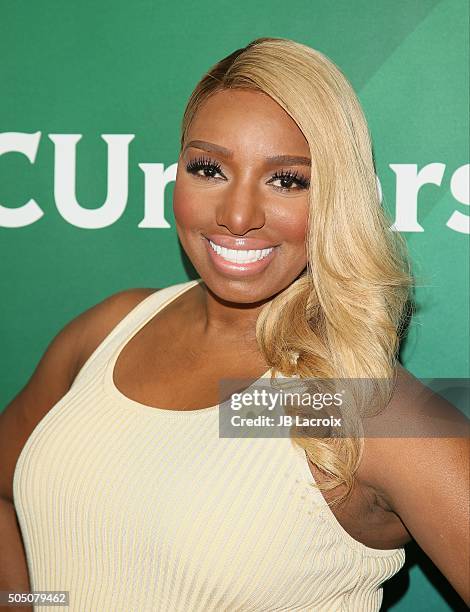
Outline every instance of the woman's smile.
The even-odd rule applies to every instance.
[[[258,274],[266,269],[278,252],[278,245],[263,248],[245,249],[243,242],[252,242],[256,239],[239,239],[221,236],[213,240],[208,237],[203,237],[210,261],[218,271],[229,276],[238,277],[236,278]],[[229,248],[223,244],[231,244],[232,248]]]

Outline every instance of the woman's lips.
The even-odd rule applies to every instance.
[[[209,239],[204,236],[204,240],[210,260],[216,269],[223,274],[234,277],[244,277],[258,274],[265,269],[276,255],[278,246],[272,247],[272,251],[262,258],[256,261],[248,263],[237,263],[229,261],[214,251],[210,244]],[[239,248],[238,250],[248,250]]]
[[[272,242],[260,238],[237,236],[229,236],[225,234],[205,234],[204,237],[210,240],[217,245],[228,249],[245,250],[260,250],[270,248],[278,245],[273,245]]]

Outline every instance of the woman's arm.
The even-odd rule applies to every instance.
[[[12,501],[4,498],[0,498],[0,591],[30,592],[30,585],[25,554],[22,540],[17,522],[15,509]],[[32,612],[32,606],[22,606],[13,608],[22,612]],[[13,607],[0,605],[0,612],[12,611]]]
[[[399,391],[390,403],[382,420],[382,433],[376,428],[374,436],[366,439],[363,459],[367,464],[368,482],[380,491],[392,510],[398,515],[412,537],[447,579],[466,603],[470,605],[470,539],[469,535],[470,515],[470,447],[468,435],[468,422],[454,406],[436,394],[423,392],[424,385],[401,370],[402,383]],[[460,433],[449,437],[438,437],[439,432],[456,431],[461,422]],[[408,426],[414,437],[405,437]]]

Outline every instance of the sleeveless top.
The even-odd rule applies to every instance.
[[[218,406],[182,411],[146,406],[123,395],[113,383],[113,372],[118,356],[130,339],[166,305],[197,283],[200,279],[174,285],[150,294],[122,319],[84,364],[67,393],[46,414],[31,433],[18,458],[13,479],[14,502],[23,539],[32,590],[69,591],[69,606],[41,606],[38,610],[81,612],[256,612],[293,611],[326,612],[345,611],[370,612],[380,610],[383,596],[381,585],[401,569],[405,561],[405,548],[385,550],[371,548],[355,540],[339,523],[320,491],[311,486],[314,480],[304,451],[289,438],[219,438]]]

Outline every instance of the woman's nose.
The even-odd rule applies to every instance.
[[[233,184],[224,192],[218,204],[216,212],[216,221],[218,225],[227,228],[232,234],[239,235],[245,235],[249,230],[262,228],[265,223],[265,208],[262,196],[256,188],[241,184],[237,185]]]

